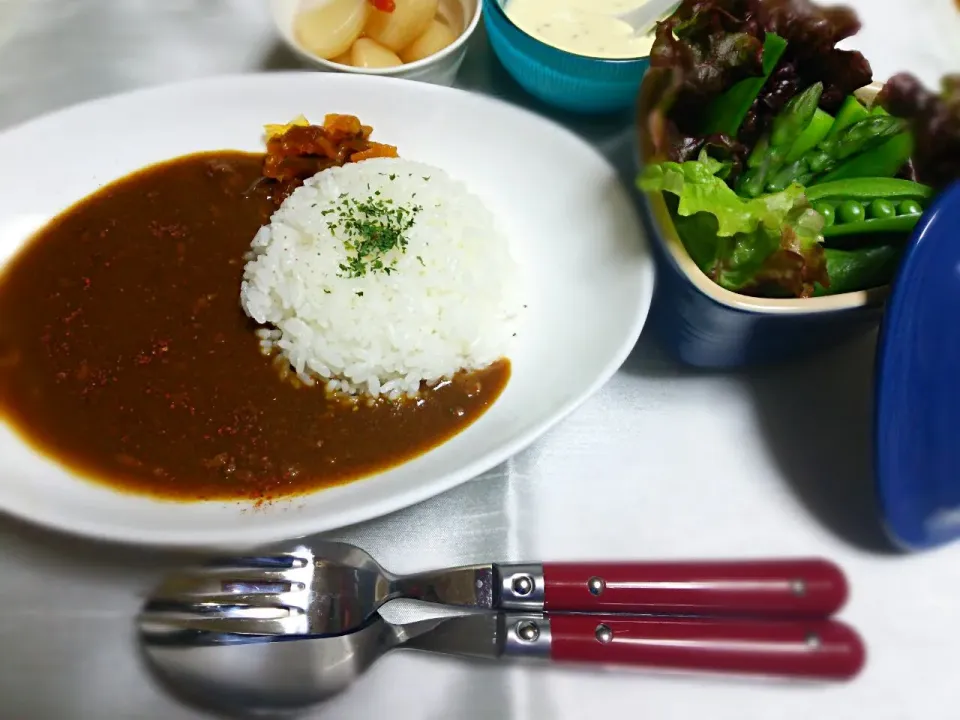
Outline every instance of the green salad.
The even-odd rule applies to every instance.
[[[887,284],[893,277],[907,239],[938,191],[960,177],[960,77],[946,78],[940,95],[927,91],[912,75],[896,75],[876,98],[863,98],[857,92],[873,81],[869,63],[860,53],[836,49],[837,43],[857,32],[860,22],[847,8],[822,8],[804,0],[685,0],[671,17],[659,24],[651,58],[652,110],[646,120],[658,162],[647,165],[637,181],[642,191],[663,193],[684,247],[701,270],[721,287],[744,294],[798,298],[855,291]]]

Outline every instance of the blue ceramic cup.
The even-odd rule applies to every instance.
[[[650,193],[645,195],[646,223],[657,266],[657,282],[649,323],[669,353],[685,364],[704,368],[727,369],[779,362],[819,351],[879,324],[889,292],[888,287],[824,297],[801,299],[774,299],[750,297],[726,290],[709,279],[691,259],[679,237],[662,194]],[[656,161],[647,125],[654,85],[662,79],[660,70],[651,70],[644,81],[638,106],[638,157],[641,167],[648,160]],[[879,85],[861,90],[863,100],[871,100],[879,90]]]
[[[529,93],[548,104],[569,111],[581,113],[603,113],[626,109],[633,106],[645,72],[649,66],[649,58],[615,59],[594,58],[562,51],[541,41],[523,31],[510,20],[504,9],[509,0],[484,0],[484,19],[488,36],[493,50],[510,75]]]

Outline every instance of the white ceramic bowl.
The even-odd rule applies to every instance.
[[[298,42],[294,30],[295,19],[302,0],[270,0],[270,10],[277,29],[285,44],[308,66],[327,71],[402,78],[449,86],[453,84],[467,51],[467,43],[479,24],[482,12],[482,0],[440,0],[440,12],[453,28],[463,28],[456,41],[441,51],[420,61],[390,68],[374,69],[352,67],[317,57]]]

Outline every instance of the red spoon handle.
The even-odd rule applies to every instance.
[[[856,676],[865,662],[865,649],[859,636],[846,625],[833,621],[755,621],[724,619],[673,618],[627,618],[616,616],[552,615],[550,619],[551,643],[551,661],[623,665],[683,671],[711,672],[834,680],[846,680]]]
[[[841,569],[825,560],[802,560],[621,563],[547,563],[543,565],[544,609],[551,612],[581,611],[708,615],[731,615],[777,617],[828,617],[841,608],[847,597],[847,584]]]

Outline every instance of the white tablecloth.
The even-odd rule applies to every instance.
[[[844,616],[864,633],[870,648],[869,668],[854,684],[839,686],[800,686],[475,665],[409,653],[394,654],[377,665],[359,688],[309,716],[319,718],[578,720],[585,718],[710,718],[714,720],[901,719],[955,720],[960,693],[952,666],[960,639],[960,546],[921,556],[901,557],[886,550],[871,504],[869,439],[873,338],[862,339],[811,361],[754,374],[714,375],[689,372],[671,365],[646,337],[617,376],[568,421],[509,463],[460,489],[398,514],[339,533],[361,544],[396,571],[492,560],[785,555],[823,554],[842,563],[851,575],[854,596]],[[177,557],[62,538],[0,517],[0,717],[15,720],[193,719],[204,716],[175,702],[154,684],[139,662],[131,620],[143,592]],[[0,128],[87,98],[200,75],[293,67],[294,61],[276,42],[263,3],[257,0],[28,0],[10,41],[0,48]],[[879,79],[908,67],[932,84],[944,71],[960,69],[960,14],[949,0],[858,0],[867,27],[856,43],[868,53]],[[491,57],[481,32],[463,69],[462,86],[529,103]],[[589,122],[560,117],[629,171],[629,117]]]

